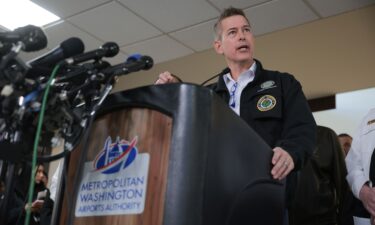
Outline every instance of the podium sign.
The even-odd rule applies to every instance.
[[[271,200],[264,199],[263,207],[272,210],[269,215],[277,219],[282,218],[284,205],[283,186],[272,180],[270,173],[270,163],[272,152],[269,146],[211,90],[199,86],[187,84],[169,84],[144,87],[113,94],[106,100],[98,114],[89,133],[87,144],[82,144],[72,152],[69,162],[67,180],[57,204],[62,209],[56,209],[61,212],[55,220],[59,224],[88,224],[92,225],[111,224],[146,225],[204,225],[237,224],[241,221],[246,224],[255,219],[237,213],[239,207],[251,210],[258,203],[242,204],[242,199],[252,199],[249,190],[255,190],[252,185],[265,179],[276,197]],[[257,192],[258,198],[263,192]]]

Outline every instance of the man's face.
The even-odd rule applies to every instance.
[[[254,42],[254,38],[250,26],[244,16],[236,15],[223,19],[219,25],[221,27],[221,31],[220,38],[214,42],[215,51],[219,54],[223,54],[226,59],[228,64],[233,63],[253,63]]]
[[[342,136],[344,137],[339,137],[339,139],[342,149],[343,150],[345,155],[347,155],[350,149],[352,142],[352,138],[347,136]]]

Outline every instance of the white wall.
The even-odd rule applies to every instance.
[[[371,108],[375,108],[375,88],[370,88],[351,92],[341,93],[336,95],[336,109],[331,110],[327,110],[313,113],[315,119],[318,125],[326,126],[334,130],[338,134],[343,133],[347,133],[352,136],[354,135],[361,120],[368,112]]]

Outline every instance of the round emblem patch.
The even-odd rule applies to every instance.
[[[276,100],[273,96],[269,95],[264,95],[259,99],[257,103],[257,107],[259,111],[267,111],[273,109],[276,104]]]

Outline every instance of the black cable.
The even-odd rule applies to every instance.
[[[67,150],[63,150],[63,151],[59,153],[54,155],[44,156],[40,156],[37,158],[37,162],[40,163],[44,163],[53,161],[58,160],[67,156],[67,155],[71,152]]]
[[[230,73],[230,69],[228,67],[226,68],[219,73],[212,77],[200,84],[200,86],[203,86],[208,82],[215,78],[225,74]]]

